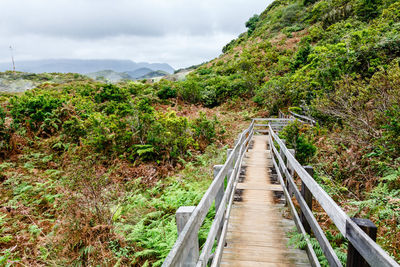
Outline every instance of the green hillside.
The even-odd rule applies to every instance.
[[[319,123],[314,127],[293,123],[281,133],[289,147],[296,148],[296,156],[302,164],[312,164],[316,170],[315,179],[350,216],[370,218],[379,227],[377,242],[399,262],[400,258],[400,199],[400,2],[385,0],[280,1],[276,0],[262,13],[253,17],[246,23],[247,31],[224,47],[221,56],[196,68],[182,81],[137,82],[103,83],[87,79],[77,74],[42,74],[31,78],[37,88],[23,93],[0,93],[0,234],[0,265],[109,266],[160,266],[176,239],[175,212],[179,206],[196,205],[211,182],[212,165],[223,162],[226,149],[232,146],[233,139],[253,117],[276,116],[279,110],[290,110],[311,116]],[[320,223],[341,260],[346,257],[347,244],[320,208],[314,207]],[[207,218],[199,237],[201,246],[205,239],[210,222]],[[326,266],[326,259],[319,255],[322,266]],[[1,77],[9,76],[13,73],[3,73]]]

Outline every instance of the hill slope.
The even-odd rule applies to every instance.
[[[303,164],[313,164],[315,171],[314,178],[350,216],[370,218],[378,227],[378,243],[396,259],[400,260],[399,200],[400,196],[400,76],[399,57],[400,5],[398,1],[378,0],[274,1],[262,14],[252,17],[246,24],[248,31],[225,46],[221,56],[194,69],[182,72],[182,81],[173,82],[163,79],[156,83],[128,82],[108,84],[86,80],[72,74],[65,75],[65,83],[49,82],[22,94],[0,95],[0,196],[3,204],[0,208],[1,260],[28,265],[89,265],[160,266],[177,237],[174,216],[177,207],[196,205],[211,182],[212,165],[221,163],[225,149],[224,144],[232,145],[232,138],[252,117],[277,115],[278,110],[292,109],[313,116],[319,122],[315,128],[294,123],[279,134],[287,140],[287,146],[296,149],[296,158]],[[314,208],[318,219],[340,259],[345,262],[347,244],[319,207]],[[205,240],[206,231],[211,222],[207,219],[199,235],[200,247]],[[45,78],[56,82],[49,74],[31,79]],[[319,255],[322,265],[326,267],[326,259]]]
[[[189,75],[183,83],[181,96],[188,101],[214,107],[226,102],[234,102],[241,98],[251,99],[264,111],[266,116],[277,115],[279,110],[291,109],[314,117],[320,124],[312,129],[293,124],[284,135],[290,145],[297,150],[297,157],[302,159],[304,164],[311,163],[318,169],[315,177],[339,204],[353,216],[370,218],[378,227],[378,243],[400,261],[400,244],[398,238],[400,231],[395,222],[399,220],[400,213],[395,207],[399,205],[400,193],[400,106],[400,2],[391,0],[347,0],[297,1],[279,0],[273,2],[264,12],[249,19],[246,24],[248,31],[226,45],[221,56],[205,64]],[[345,250],[343,240],[337,242],[338,250]],[[336,235],[331,225],[327,224],[325,229]]]

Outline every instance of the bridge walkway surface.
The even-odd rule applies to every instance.
[[[249,151],[245,155],[241,171],[245,173],[243,181],[239,181],[236,192],[240,196],[236,196],[232,208],[228,225],[228,230],[226,238],[226,245],[224,249],[220,266],[296,266],[310,266],[309,260],[305,251],[288,246],[288,238],[286,233],[294,229],[295,225],[293,221],[286,219],[282,216],[283,205],[275,196],[274,192],[281,192],[283,187],[279,184],[274,184],[271,180],[270,169],[272,166],[271,153],[267,149],[268,135],[254,135],[252,141]]]

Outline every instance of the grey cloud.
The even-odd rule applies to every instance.
[[[180,67],[199,63],[216,56],[220,53],[222,46],[245,30],[244,23],[251,16],[256,13],[260,13],[273,0],[137,0],[0,0],[0,62],[9,60],[9,45],[15,46],[16,59],[24,60],[29,59],[58,58],[105,58],[128,59],[136,61],[168,62],[175,67]]]

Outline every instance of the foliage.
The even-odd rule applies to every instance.
[[[314,156],[316,151],[316,147],[309,141],[307,137],[304,133],[304,131],[307,131],[299,121],[294,122],[289,124],[279,133],[280,137],[285,139],[288,146],[294,148],[296,152],[295,156],[298,161],[303,165],[309,162],[310,158]]]
[[[63,105],[64,101],[63,99],[42,91],[36,91],[34,92],[26,92],[23,96],[19,97],[15,97],[10,99],[11,107],[10,112],[12,116],[17,123],[24,123],[28,124],[31,129],[36,131],[38,130],[42,130],[47,133],[50,133],[58,129],[61,121],[59,120],[61,115],[60,108]]]
[[[0,105],[0,158],[4,156],[9,149],[10,135],[10,131],[6,125],[5,121],[6,117],[6,114],[2,107]]]
[[[176,239],[176,225],[171,219],[179,205],[196,205],[210,183],[211,161],[221,151],[211,147],[211,143],[222,142],[223,133],[216,117],[210,118],[204,113],[191,112],[192,106],[179,106],[173,111],[160,104],[158,93],[166,88],[179,88],[179,83],[173,84],[165,81],[151,86],[126,83],[116,85],[80,81],[75,83],[47,85],[19,95],[7,96],[0,105],[0,152],[1,160],[0,169],[0,179],[3,185],[1,194],[4,201],[4,215],[0,214],[1,245],[4,249],[0,261],[12,263],[19,261],[26,265],[35,265],[50,262],[55,265],[146,264],[160,265]],[[168,176],[188,167],[184,184],[179,177],[173,178]],[[208,218],[200,236],[203,243],[210,223]],[[147,204],[143,206],[136,202],[141,195]],[[136,220],[126,222],[126,214]],[[150,231],[142,231],[150,226],[155,227]],[[196,156],[203,151],[207,156]],[[166,241],[164,233],[169,232]],[[21,255],[31,255],[24,259]]]
[[[194,131],[194,136],[198,142],[202,150],[210,144],[214,142],[217,136],[216,128],[219,123],[219,122],[216,116],[214,116],[213,120],[209,120],[204,112],[200,112],[199,117],[194,120],[191,125],[191,126]]]
[[[299,248],[305,250],[307,246],[307,239],[308,239],[316,255],[321,266],[326,266],[326,267],[330,266],[317,239],[308,235],[304,236],[303,234],[299,233],[295,230],[288,233],[289,239],[289,244],[295,246],[295,248]],[[328,240],[331,244],[335,252],[342,264],[342,265],[346,265],[347,259],[347,254],[343,251],[347,249],[347,243],[343,243],[344,237],[340,234],[332,235],[328,230],[325,234]]]
[[[259,16],[257,15],[255,15],[251,17],[245,24],[245,25],[248,29],[248,34],[251,35],[254,31],[256,27],[257,22],[259,21]]]

